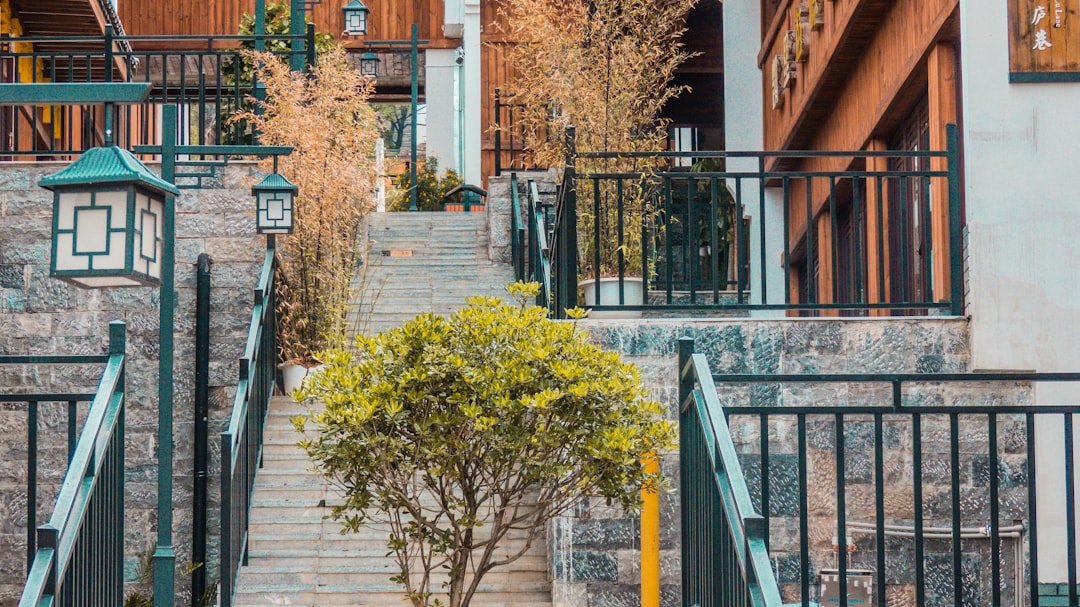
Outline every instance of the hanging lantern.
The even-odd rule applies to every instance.
[[[252,188],[252,193],[256,199],[256,227],[258,232],[264,234],[287,234],[293,232],[294,222],[294,200],[298,191],[298,187],[279,174],[275,173],[267,176]]]
[[[345,33],[352,36],[362,36],[367,34],[367,22],[369,10],[363,3],[358,0],[353,0],[343,7],[345,29]]]

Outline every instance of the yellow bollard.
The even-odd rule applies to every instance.
[[[643,505],[641,515],[640,541],[641,555],[641,607],[660,607],[660,572],[659,549],[660,516],[659,493],[655,490],[642,490],[642,496]],[[659,471],[659,461],[655,453],[650,453],[643,458],[643,464],[647,473],[653,474]]]

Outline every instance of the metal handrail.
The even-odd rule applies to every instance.
[[[536,300],[538,305],[546,307],[551,306],[551,271],[550,258],[551,250],[548,245],[545,219],[535,181],[530,179],[527,183],[528,191],[528,212],[530,220],[529,229],[530,267],[531,279],[539,283],[541,288]]]
[[[105,368],[69,465],[49,521],[37,529],[37,548],[19,604],[23,607],[120,605],[123,600],[124,511],[124,423],[125,389],[124,376],[126,336],[124,322],[112,322],[110,326],[109,354]]]
[[[525,228],[521,215],[520,200],[518,189],[517,172],[511,174],[510,180],[511,198],[511,250],[512,264],[515,271],[515,279],[519,281],[526,280],[525,256],[523,252]]]
[[[738,607],[780,607],[782,603],[779,587],[769,560],[766,520],[755,511],[705,355],[693,353],[694,341],[685,337],[679,343],[680,463],[680,486],[682,521],[682,577],[684,605],[720,605]]]
[[[260,466],[266,418],[275,383],[277,352],[276,344],[275,273],[274,249],[271,245],[267,250],[258,285],[254,291],[254,305],[245,348],[239,367],[239,382],[227,429],[221,435],[221,564],[220,595],[221,607],[231,607],[241,566],[247,559],[248,529],[256,472]]]

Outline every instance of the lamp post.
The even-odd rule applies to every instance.
[[[177,108],[169,104],[162,108],[162,146],[136,146],[136,153],[162,155],[161,177],[157,177],[131,153],[111,145],[90,150],[65,169],[38,182],[40,186],[54,191],[52,275],[86,288],[118,286],[160,285],[159,325],[158,418],[157,539],[153,556],[154,604],[175,605],[175,553],[172,543],[173,499],[173,406],[175,290],[175,203],[180,191],[175,184],[178,154],[231,156],[272,155],[276,157],[290,153],[292,148],[261,146],[178,146],[176,142]],[[267,204],[266,217],[277,220],[262,232],[277,233],[291,229],[291,199],[297,188],[279,175],[271,175],[253,189],[259,203]],[[268,246],[272,246],[272,236],[268,236]]]
[[[411,137],[410,148],[410,211],[418,211],[417,170],[418,148],[417,134],[418,128],[417,116],[418,100],[418,63],[419,45],[428,43],[430,41],[418,39],[418,25],[414,22],[411,27],[411,37],[408,41],[394,40],[364,41],[364,47],[368,50],[361,56],[360,63],[361,74],[377,77],[379,60],[373,50],[380,49],[394,50],[401,47],[408,46],[410,50],[410,73],[411,77],[410,98],[410,109],[411,113],[410,128]],[[357,35],[347,29],[346,34]],[[366,12],[365,15],[365,26],[364,33],[366,33]]]

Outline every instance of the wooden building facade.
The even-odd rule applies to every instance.
[[[946,149],[946,124],[958,122],[960,113],[959,0],[762,0],[762,41],[757,61],[762,73],[764,147],[769,150],[871,150],[938,151]],[[852,201],[852,191],[837,193],[826,180],[793,182],[795,200],[806,199],[812,211],[803,212],[800,205],[788,206],[789,285],[794,300],[805,301],[807,284],[813,283],[820,303],[843,303],[844,298],[861,298],[872,303],[943,300],[949,296],[948,199],[944,177],[905,181],[884,179],[884,187],[866,186],[861,199]],[[850,171],[945,170],[945,158],[806,158],[787,169],[810,171]],[[840,207],[857,205],[854,215],[858,227],[835,219],[838,196]],[[771,169],[784,166],[785,159],[774,159]]]

